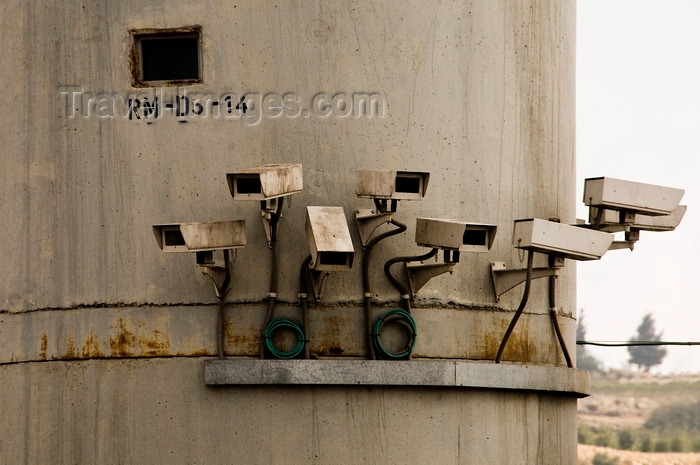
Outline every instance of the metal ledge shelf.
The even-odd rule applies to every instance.
[[[209,386],[224,385],[346,385],[447,387],[514,390],[521,391],[539,391],[564,394],[586,398],[590,393],[590,381],[588,371],[562,367],[454,360],[375,361],[371,360],[284,360],[218,359],[204,361],[204,383]]]

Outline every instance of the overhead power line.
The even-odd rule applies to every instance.
[[[639,346],[662,346],[666,345],[673,346],[695,346],[700,345],[700,342],[696,342],[690,341],[686,342],[674,341],[576,341],[576,345],[588,345],[606,347],[616,347]]]

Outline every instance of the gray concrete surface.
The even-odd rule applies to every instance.
[[[555,392],[582,397],[590,394],[589,374],[581,370],[560,367],[447,360],[415,360],[405,361],[355,360],[228,360],[207,360],[204,365],[204,384],[209,385],[265,385],[288,384],[311,385],[347,385],[453,387]]]
[[[247,386],[205,386],[203,359],[174,358],[166,359],[67,361],[0,365],[0,406],[4,418],[0,440],[0,462],[7,464],[37,464],[68,465],[94,463],[105,465],[146,464],[200,465],[209,463],[274,465],[303,464],[502,464],[518,465],[576,463],[576,398],[552,393],[482,389],[430,388],[411,386],[311,386],[287,385]]]

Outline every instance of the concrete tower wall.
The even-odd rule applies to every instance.
[[[299,319],[299,269],[308,252],[304,227],[306,206],[344,206],[357,256],[352,271],[330,274],[320,303],[311,306],[307,331],[311,351],[327,363],[366,357],[360,239],[353,220],[356,208],[372,208],[372,201],[355,197],[355,171],[362,168],[430,171],[428,191],[423,201],[400,201],[395,218],[407,224],[408,232],[382,241],[372,255],[373,318],[396,306],[400,295],[385,278],[381,267],[388,258],[427,252],[414,243],[415,217],[434,217],[497,225],[498,232],[490,252],[463,253],[453,272],[430,280],[419,292],[412,313],[419,329],[413,359],[492,361],[521,296],[520,287],[495,300],[489,263],[503,261],[510,268],[524,268],[524,253],[512,247],[512,220],[533,217],[574,221],[574,69],[575,3],[554,1],[386,2],[167,1],[78,2],[3,1],[0,7],[0,34],[6,49],[0,68],[6,102],[0,127],[4,148],[0,200],[7,218],[1,224],[0,256],[6,267],[0,286],[0,379],[7,395],[0,403],[20,425],[4,424],[2,439],[8,464],[37,461],[122,463],[224,463],[224,457],[237,457],[236,463],[332,463],[416,463],[427,457],[445,457],[437,463],[467,462],[477,448],[483,463],[573,463],[575,451],[575,393],[586,391],[581,386],[555,390],[547,380],[526,391],[493,383],[437,389],[339,386],[207,387],[202,381],[203,357],[216,355],[216,297],[210,281],[196,268],[193,254],[162,254],[150,228],[159,223],[245,219],[248,244],[234,254],[232,290],[227,297],[224,345],[228,357],[257,357],[270,281],[270,254],[257,202],[234,202],[228,190],[225,173],[270,163],[302,163],[305,188],[285,205],[280,225],[278,315]],[[133,33],[161,28],[201,31],[201,83],[179,87],[133,87]],[[504,361],[552,367],[564,364],[549,318],[546,280],[533,281],[530,303],[504,355]],[[569,260],[557,279],[557,309],[566,341],[573,349],[575,329],[575,265]],[[225,95],[246,96],[252,104],[243,117],[226,117],[219,103],[196,115],[195,98],[223,101]],[[158,119],[141,106],[129,112],[129,99],[152,99],[157,94],[162,105]],[[192,105],[182,118],[166,107],[186,88]],[[355,99],[368,95],[378,100],[377,114],[363,114]],[[189,441],[198,444],[195,453],[179,451]],[[516,436],[525,446],[504,447]],[[536,266],[546,265],[546,256],[537,256]],[[288,104],[280,112],[275,95]],[[341,93],[352,108],[340,106]],[[508,378],[509,364],[498,377]],[[323,103],[336,96],[335,107]]]

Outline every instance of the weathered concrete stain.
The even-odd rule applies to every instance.
[[[63,357],[60,358],[64,359],[76,359],[77,357],[76,353],[77,354],[73,337],[72,335],[68,335],[66,338],[66,351]]]
[[[47,359],[48,335],[46,333],[42,333],[41,339],[39,357],[42,361]]]
[[[538,348],[533,339],[533,335],[530,334],[529,329],[526,325],[520,325],[515,329],[511,335],[501,358],[505,361],[510,361],[526,363],[530,363],[537,356]],[[505,330],[504,328],[503,332],[494,331],[484,335],[485,341],[485,347],[483,359],[491,360],[495,360],[499,348],[502,341]]]
[[[101,345],[99,337],[94,334],[93,331],[90,331],[84,344],[81,350],[81,354],[82,358],[103,358],[104,354],[101,349]]]
[[[155,329],[152,332],[153,338],[139,337],[138,342],[140,350],[140,355],[153,356],[171,355],[170,350],[170,341],[169,337],[165,332]]]
[[[243,334],[241,329],[232,324],[228,323],[225,326],[225,331],[224,336],[226,348],[235,348],[236,352],[242,351],[247,354],[254,354],[258,353],[261,342],[261,334],[257,332],[247,331]]]
[[[116,335],[109,338],[110,352],[110,356],[115,357],[129,357],[135,355],[134,349],[136,348],[136,338],[133,332],[128,329],[124,319],[119,318],[119,327]]]

